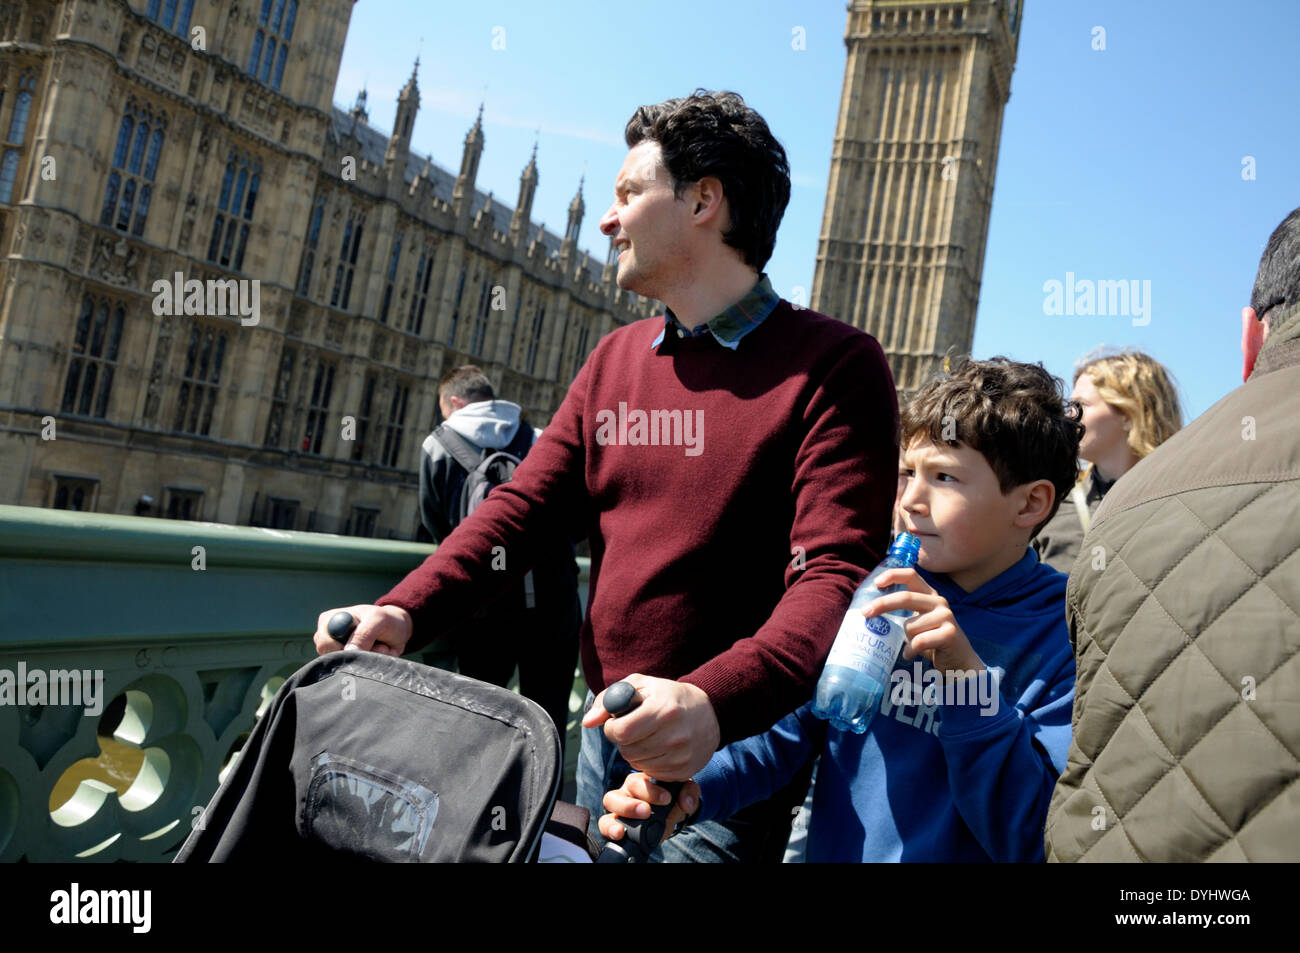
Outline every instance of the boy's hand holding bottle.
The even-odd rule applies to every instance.
[[[938,594],[913,568],[890,568],[875,578],[876,585],[881,588],[899,584],[906,588],[875,598],[862,611],[867,618],[902,609],[915,613],[902,625],[907,641],[901,654],[904,660],[924,654],[936,669],[953,678],[984,670],[985,666],[958,624],[946,599]]]

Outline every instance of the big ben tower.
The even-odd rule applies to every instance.
[[[909,393],[923,384],[948,351],[969,353],[973,337],[1003,115],[1016,56],[1023,0],[850,0],[845,38],[847,59],[813,285],[811,308],[849,322],[875,336],[886,352],[899,390]]]

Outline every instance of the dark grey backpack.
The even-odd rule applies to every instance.
[[[533,440],[533,430],[522,423],[508,447],[498,450],[478,450],[443,422],[431,433],[466,472],[457,503],[448,514],[453,530],[485,500],[492,489],[510,480],[515,470],[531,447]],[[523,605],[530,609],[536,606],[536,587],[534,575],[531,570],[523,577]]]
[[[453,528],[470,515],[486,498],[492,489],[510,480],[532,443],[532,430],[523,424],[508,447],[496,450],[477,450],[462,437],[444,423],[433,430],[433,435],[466,472],[458,502],[450,514]]]

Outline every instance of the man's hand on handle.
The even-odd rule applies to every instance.
[[[582,722],[583,727],[595,727],[603,724],[606,737],[620,748],[620,754],[635,769],[664,781],[686,781],[704,767],[719,746],[720,728],[708,695],[696,686],[668,679],[632,674],[622,679],[636,686],[642,701],[636,711],[612,720],[603,705],[604,691],[597,696]]]
[[[321,655],[344,649],[344,645],[334,639],[327,630],[327,624],[333,615],[341,611],[349,612],[357,620],[357,624],[348,638],[346,648],[373,651],[377,653],[396,657],[402,655],[412,635],[412,621],[408,611],[394,606],[356,605],[326,610],[319,615],[317,628],[313,638],[317,653]]]

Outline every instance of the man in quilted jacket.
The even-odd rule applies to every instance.
[[[1098,510],[1067,584],[1067,616],[1077,664],[1073,741],[1049,808],[1045,848],[1049,861],[1300,861],[1300,716],[1300,439],[1300,209],[1295,209],[1273,232],[1263,253],[1249,307],[1242,309],[1243,384],[1143,460],[1119,481]]]

